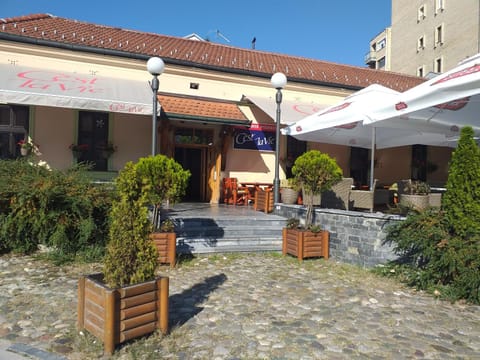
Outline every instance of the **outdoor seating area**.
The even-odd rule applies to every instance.
[[[273,211],[273,183],[251,182],[239,182],[237,178],[223,178],[223,203],[231,205],[253,205],[256,211],[257,210],[268,212]]]
[[[400,180],[394,184],[381,184],[378,179],[374,179],[373,190],[369,190],[369,186],[360,186],[354,187],[354,178],[344,178],[329,190],[325,191],[313,198],[313,205],[316,207],[331,209],[366,211],[385,211],[391,208],[398,206],[400,199],[405,193],[405,186],[410,180]],[[234,178],[223,178],[223,203],[231,205],[252,205],[255,210],[262,211],[268,213],[273,211],[274,202],[273,195],[273,184],[269,183],[251,182],[241,182]],[[442,194],[445,190],[445,187],[431,186],[431,192],[424,200],[426,205],[416,206],[418,211],[429,206],[440,207],[441,203]],[[301,192],[302,196],[300,196],[299,204],[307,205],[309,197]]]
[[[400,180],[393,184],[382,184],[375,178],[372,191],[368,185],[362,185],[355,187],[353,178],[344,178],[329,190],[323,192],[315,197],[313,205],[318,208],[348,210],[365,211],[371,212],[378,211],[382,212],[397,208],[400,202],[400,198],[405,195],[405,184],[413,180]],[[413,206],[420,210],[429,206],[434,207],[441,207],[441,202],[442,194],[445,190],[444,185],[434,184],[437,186],[430,186],[431,192],[422,199],[426,204],[422,206]],[[307,205],[308,201],[302,191],[303,197],[303,202],[299,202],[299,204]]]

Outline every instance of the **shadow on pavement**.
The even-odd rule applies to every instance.
[[[186,323],[190,319],[202,311],[203,307],[200,306],[209,296],[213,292],[222,284],[227,280],[227,276],[224,273],[207,278],[202,282],[195,285],[179,294],[172,295],[169,299],[169,318],[170,326],[180,326]]]

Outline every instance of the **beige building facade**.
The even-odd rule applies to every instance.
[[[442,73],[454,67],[461,61],[480,52],[480,2],[476,0],[392,0],[391,19],[391,27],[384,31],[391,32],[391,41],[386,44],[386,70],[423,77],[429,76],[436,73]],[[366,63],[373,68],[380,68],[377,63],[366,59]],[[370,50],[377,44],[378,39],[374,38],[370,44]]]

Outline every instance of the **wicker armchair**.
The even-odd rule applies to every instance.
[[[353,178],[344,178],[336,184],[329,190],[322,192],[321,203],[322,201],[322,207],[325,208],[339,209],[348,210],[349,208],[350,197],[350,193],[353,183]]]
[[[373,212],[374,204],[374,195],[377,179],[375,179],[373,183],[373,188],[370,190],[350,190],[350,200],[353,208],[367,209]]]

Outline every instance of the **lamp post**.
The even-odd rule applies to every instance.
[[[157,131],[157,105],[158,103],[157,94],[159,87],[159,83],[158,76],[162,74],[164,70],[165,65],[162,59],[158,57],[151,57],[147,62],[147,70],[153,77],[151,84],[150,83],[153,95],[153,102],[152,125],[152,156],[156,156]]]
[[[287,79],[284,73],[277,72],[271,76],[271,83],[273,87],[277,90],[276,95],[276,102],[277,106],[276,111],[276,129],[275,152],[275,166],[274,189],[274,202],[275,204],[279,203],[279,190],[280,186],[279,171],[279,160],[280,138],[280,126],[281,112],[280,105],[282,101],[282,93],[281,91],[287,83]]]

